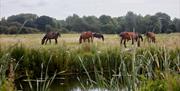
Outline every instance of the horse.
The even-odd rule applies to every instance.
[[[132,40],[132,44],[134,44],[134,41],[136,41],[139,48],[140,46],[140,38],[142,42],[143,40],[143,39],[142,35],[136,32],[122,32],[118,35],[121,37],[121,42],[120,43],[121,45],[124,40],[124,46],[126,49],[126,41]]]
[[[93,42],[93,33],[89,31],[85,32],[82,32],[79,39],[79,43],[81,44],[83,39],[84,43],[87,38],[89,43],[91,38],[91,42]]]
[[[104,41],[104,36],[102,34],[98,33],[93,33],[93,37],[100,39],[101,37],[102,41]]]
[[[151,42],[155,43],[156,39],[155,37],[155,33],[151,32],[147,32],[148,33],[145,33],[146,38],[147,37],[149,44]]]
[[[61,34],[59,32],[55,32],[52,31],[48,32],[47,32],[45,36],[43,38],[41,44],[42,42],[42,46],[44,43],[47,44],[48,39],[50,44],[51,43],[51,39],[55,39],[55,44],[57,44],[58,40],[57,42],[58,36],[61,37]]]

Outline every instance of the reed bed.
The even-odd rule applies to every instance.
[[[105,42],[98,40],[94,40],[97,42],[91,43],[84,43],[80,45],[77,43],[78,39],[73,37],[79,37],[75,33],[72,38],[70,35],[65,35],[65,37],[59,39],[59,44],[57,45],[50,44],[46,45],[40,45],[39,33],[36,35],[19,35],[18,37],[2,35],[1,36],[2,39],[0,47],[0,87],[3,88],[7,78],[6,73],[7,67],[10,60],[15,60],[15,79],[19,79],[22,78],[26,79],[31,78],[33,79],[51,77],[55,77],[54,75],[58,76],[67,75],[76,76],[80,83],[81,83],[82,89],[86,90],[97,86],[103,88],[110,90],[123,90],[121,89],[130,90],[136,90],[147,91],[151,90],[160,91],[177,91],[180,89],[178,85],[180,82],[180,54],[179,39],[179,34],[171,34],[176,37],[165,38],[164,36],[170,36],[168,35],[158,35],[157,39],[163,39],[159,40],[157,44],[150,44],[143,42],[141,47],[131,46],[129,42],[128,47],[130,48],[123,48],[123,46],[119,46],[119,40],[116,36],[110,35],[105,36]],[[88,79],[86,84],[81,81],[81,75],[86,75]],[[167,38],[168,42],[165,40]],[[17,40],[14,42],[12,41]],[[62,74],[55,74],[60,73]]]

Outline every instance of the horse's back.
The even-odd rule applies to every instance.
[[[99,33],[94,33],[93,36],[94,37],[100,38],[104,36],[103,35]]]
[[[147,36],[150,37],[155,37],[155,33],[151,32],[147,32]]]
[[[47,32],[46,34],[47,38],[52,39],[57,38],[59,33],[57,32],[49,31],[51,32]]]
[[[81,33],[81,37],[86,38],[88,38],[93,36],[92,32],[88,31],[87,32],[83,32]]]
[[[134,32],[121,32],[120,35],[122,38],[130,40],[130,39],[135,37],[136,35],[136,33]]]

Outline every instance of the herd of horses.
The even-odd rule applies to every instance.
[[[120,38],[121,36],[120,44],[122,44],[123,42],[125,49],[127,46],[126,47],[126,42],[128,42],[130,40],[132,40],[132,44],[133,46],[134,42],[138,42],[137,43],[138,48],[140,45],[140,41],[143,41],[143,38],[141,34],[136,32],[121,32],[119,35]],[[85,32],[82,32],[79,38],[79,42],[81,45],[81,43],[86,41],[87,39],[89,43],[90,42],[93,42],[94,37],[95,38],[102,39],[102,41],[104,41],[104,37],[103,34],[99,33],[96,33],[89,31]],[[50,31],[51,32],[46,33],[42,40],[42,46],[43,44],[47,44],[47,42],[48,40],[50,44],[51,43],[51,39],[55,39],[55,44],[56,44],[59,42],[57,41],[58,37],[61,37],[61,34],[58,32],[54,32]],[[154,43],[156,42],[155,33],[151,32],[146,32],[148,33],[145,33],[146,38],[147,37],[148,42],[152,42]]]

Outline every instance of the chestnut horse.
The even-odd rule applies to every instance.
[[[51,39],[55,39],[55,44],[57,44],[58,35],[60,38],[61,36],[59,32],[55,32],[49,31],[51,32],[47,32],[45,36],[43,37],[42,42],[42,46],[44,43],[47,44],[48,39],[50,44],[51,43]]]
[[[82,32],[79,39],[79,43],[81,44],[83,39],[84,43],[87,38],[89,43],[91,38],[91,42],[93,42],[93,33],[89,31],[85,32]]]
[[[134,41],[137,41],[138,48],[140,45],[140,40],[139,40],[140,38],[142,42],[143,41],[143,37],[138,33],[134,32],[122,32],[118,35],[121,37],[121,43],[120,41],[121,45],[124,40],[124,46],[126,49],[126,41],[132,40],[132,44],[134,44]]]
[[[100,39],[101,37],[102,41],[104,41],[104,36],[102,34],[98,33],[93,33],[93,37]]]
[[[151,32],[146,32],[148,33],[145,33],[146,38],[147,36],[148,42],[153,42],[154,44],[156,40],[155,35],[155,33]]]

